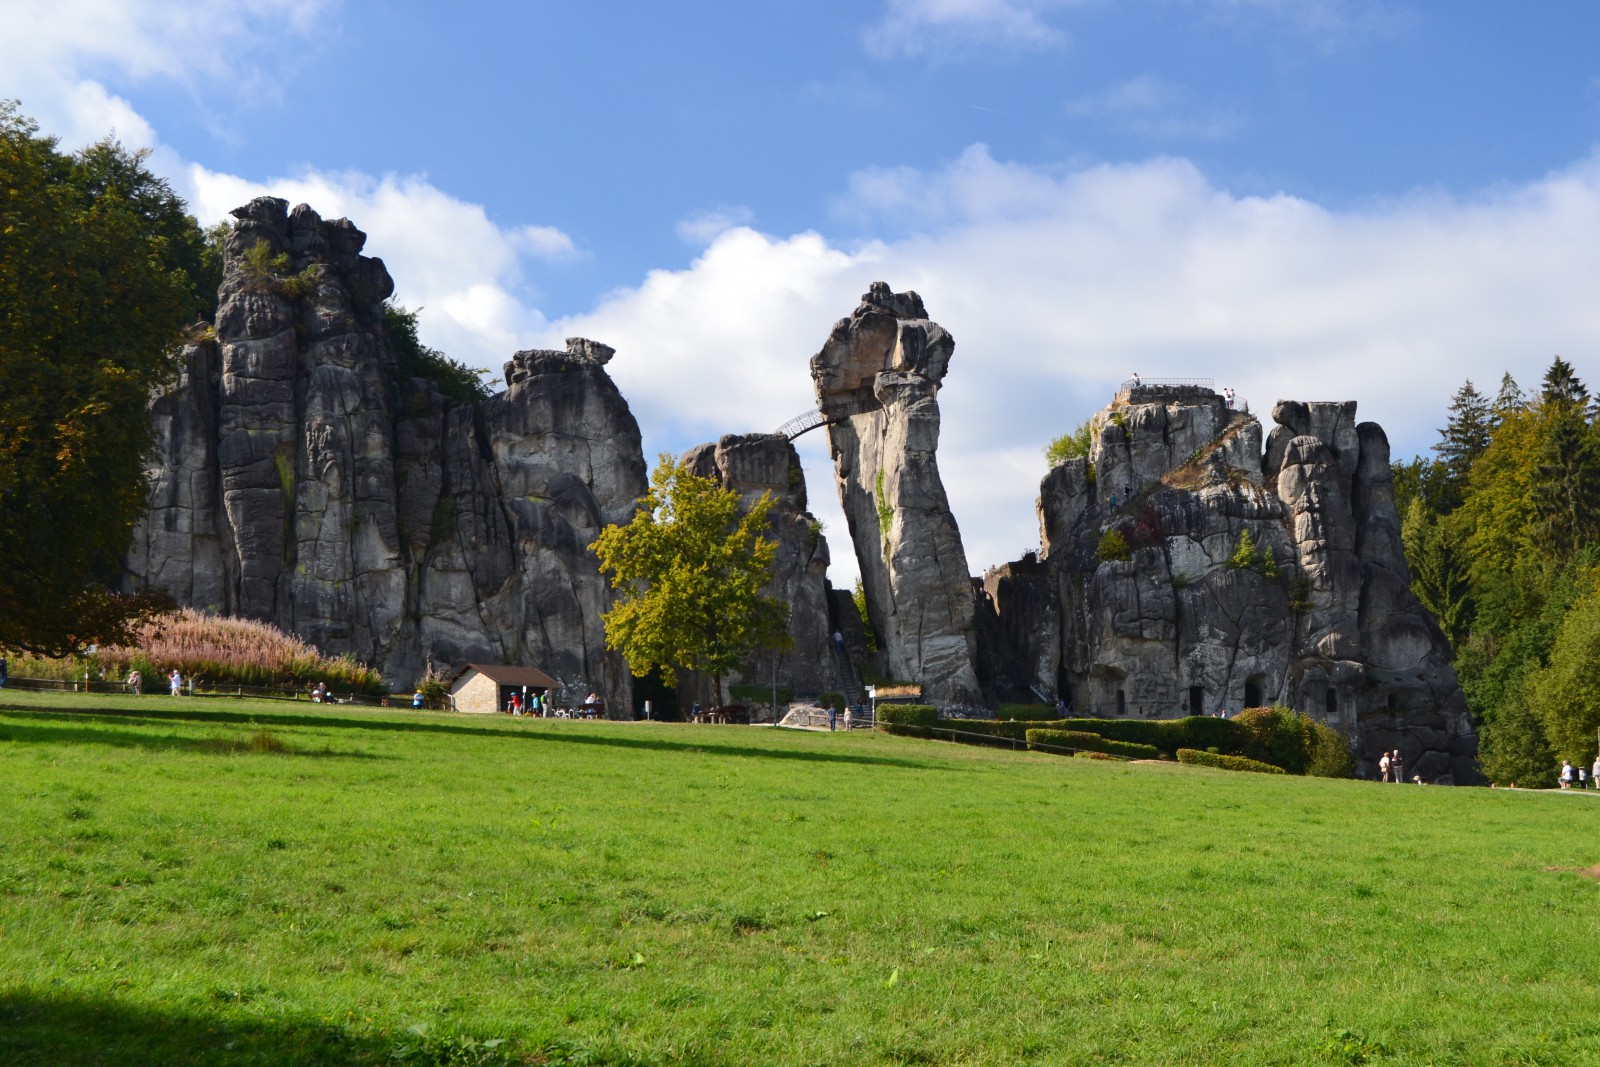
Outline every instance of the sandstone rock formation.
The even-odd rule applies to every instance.
[[[425,379],[401,379],[384,323],[383,303],[394,287],[381,261],[360,254],[366,237],[347,220],[323,221],[310,208],[263,196],[236,211],[213,336],[187,346],[181,380],[152,404],[160,449],[148,515],[136,531],[128,562],[131,585],[161,589],[184,604],[271,621],[333,653],[351,653],[404,685],[431,663],[445,669],[472,660],[538,665],[564,684],[558,699],[574,701],[599,688],[613,714],[631,715],[631,680],[620,657],[605,650],[600,616],[611,594],[588,547],[605,523],[627,521],[647,486],[638,426],[604,368],[613,351],[587,339],[571,339],[567,351],[518,352],[505,366],[506,390],[478,405],[453,403]]]
[[[955,345],[949,333],[929,319],[917,293],[896,294],[880,282],[874,283],[850,317],[840,320],[810,365],[819,407],[829,421],[828,432],[838,489],[856,553],[872,623],[878,635],[888,673],[898,679],[921,682],[929,698],[948,707],[981,703],[975,667],[976,640],[972,586],[958,528],[950,510],[935,459],[940,425],[937,393]]]
[[[714,477],[726,488],[739,492],[747,509],[769,493],[775,502],[770,514],[772,535],[777,542],[774,580],[767,591],[790,605],[790,647],[777,653],[757,653],[738,675],[726,678],[727,685],[742,681],[761,686],[776,678],[782,686],[807,695],[832,690],[837,687],[837,673],[832,655],[828,575],[829,551],[818,522],[807,510],[806,488],[798,453],[786,437],[773,434],[724,435],[718,442],[700,445],[684,454],[682,464],[701,477]],[[710,701],[710,687],[687,697],[691,700]]]
[[[1265,444],[1256,418],[1229,410],[1208,388],[1135,387],[1094,419],[1091,455],[1061,463],[1043,479],[1039,501],[1042,553],[986,574],[981,614],[986,686],[995,694],[1058,696],[1080,714],[1145,717],[1232,712],[1248,706],[1282,702],[1325,720],[1352,738],[1369,773],[1382,749],[1402,749],[1408,769],[1428,780],[1475,781],[1476,735],[1440,630],[1411,594],[1393,498],[1387,439],[1376,424],[1355,422],[1355,403],[1279,403]]]

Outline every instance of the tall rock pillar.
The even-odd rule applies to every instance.
[[[916,293],[895,294],[885,283],[876,282],[850,317],[840,320],[811,364],[819,408],[829,421],[828,432],[839,492],[858,560],[871,619],[893,677],[922,683],[926,697],[943,705],[977,705],[982,701],[976,674],[975,598],[961,539],[938,472],[936,454],[940,424],[937,393],[955,345],[949,333],[929,319]]]

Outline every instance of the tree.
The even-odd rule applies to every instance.
[[[1525,409],[1526,400],[1520,387],[1509,372],[1505,372],[1502,377],[1499,389],[1493,406],[1494,418],[1497,424],[1513,413]]]
[[[1445,528],[1450,519],[1431,515],[1421,498],[1412,498],[1403,521],[1401,533],[1411,577],[1412,590],[1424,607],[1433,615],[1454,649],[1466,638],[1471,620],[1471,606],[1469,572],[1461,551],[1459,538]]]
[[[1600,726],[1600,594],[1591,593],[1576,602],[1565,615],[1550,653],[1548,665],[1530,676],[1526,689],[1531,698],[1529,702],[1558,758],[1565,758],[1577,763],[1589,763],[1596,746],[1596,731]]]
[[[1557,356],[1544,379],[1540,412],[1543,425],[1532,502],[1543,524],[1544,541],[1562,557],[1600,537],[1600,451],[1587,416],[1588,392],[1569,364]]]
[[[1541,383],[1541,395],[1543,403],[1548,406],[1583,407],[1588,401],[1588,391],[1576,374],[1573,367],[1558,355],[1554,358]]]
[[[651,477],[651,488],[628,526],[607,526],[592,546],[618,597],[604,617],[608,647],[622,651],[637,678],[658,669],[666,685],[675,685],[678,668],[704,672],[714,677],[714,703],[722,704],[722,676],[741,665],[753,651],[779,648],[787,643],[788,604],[762,591],[772,579],[776,542],[764,535],[773,501],[768,494],[742,515],[740,494],[723,488],[715,479],[698,477],[662,453]]]
[[[208,231],[202,229],[167,181],[151,173],[145,166],[150,149],[129,150],[109,136],[72,155],[72,183],[93,199],[102,199],[113,192],[140,221],[141,227],[167,271],[182,284],[190,297],[180,316],[180,321],[214,317],[222,275],[219,242],[214,241],[215,234],[225,238],[228,227],[224,222]]]
[[[1465,478],[1473,463],[1488,447],[1493,426],[1493,413],[1488,399],[1478,392],[1470,379],[1454,394],[1450,408],[1446,427],[1439,431],[1442,439],[1432,447],[1448,471],[1452,480],[1459,481]]]
[[[1522,702],[1513,702],[1483,728],[1480,762],[1484,775],[1498,785],[1519,785],[1525,788],[1549,788],[1555,784],[1556,774],[1555,755],[1544,735],[1539,719]]]
[[[124,190],[128,177],[105,178],[111,157],[127,162],[119,147],[102,145],[90,150],[91,165],[63,154],[10,104],[0,103],[0,561],[0,646],[54,656],[127,637],[127,626],[155,607],[152,603],[114,593],[131,530],[146,505],[145,461],[153,436],[146,405],[150,390],[173,373],[181,319],[192,312],[192,289],[188,273],[168,262],[168,237]],[[148,189],[154,183],[135,161],[132,184]]]

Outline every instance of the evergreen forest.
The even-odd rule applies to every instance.
[[[1498,785],[1552,786],[1562,758],[1586,768],[1595,758],[1600,716],[1600,406],[1568,362],[1557,356],[1535,392],[1528,394],[1506,373],[1493,397],[1482,392],[1469,380],[1456,391],[1432,456],[1394,464],[1396,495],[1413,590],[1447,635],[1468,702],[1481,724],[1483,772]]]

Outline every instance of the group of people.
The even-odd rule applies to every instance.
[[[1592,768],[1587,771],[1582,766],[1574,768],[1570,761],[1563,760],[1561,770],[1558,776],[1559,789],[1579,788],[1584,789],[1592,787],[1600,789],[1600,756],[1597,756]]]
[[[1404,761],[1400,750],[1396,749],[1391,752],[1384,752],[1378,762],[1380,773],[1380,781],[1385,782],[1404,783],[1404,773]],[[1417,776],[1413,779],[1420,785],[1421,778]]]
[[[836,731],[839,722],[840,714],[835,705],[830,702],[826,709],[829,731]],[[853,709],[847,704],[843,711],[843,727],[847,732],[853,728]]]
[[[595,719],[604,718],[604,700],[593,690],[577,708],[552,705],[549,693],[539,691],[529,692],[525,689],[513,691],[506,703],[506,713],[516,717],[539,717]]]

